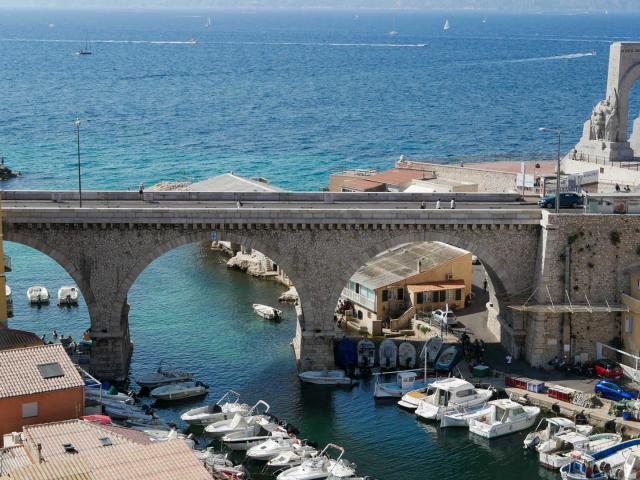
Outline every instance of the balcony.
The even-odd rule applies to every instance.
[[[629,311],[636,313],[640,313],[640,299],[637,299],[625,293],[622,293],[622,300],[623,304],[627,306],[629,309]]]
[[[342,292],[342,296],[349,299],[355,303],[362,306],[371,311],[375,312],[376,308],[375,301],[369,299],[364,296],[346,288],[344,288]]]
[[[11,272],[12,270],[11,261],[11,257],[6,255],[4,255],[4,272]]]

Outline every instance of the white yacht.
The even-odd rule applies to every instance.
[[[78,291],[77,287],[73,286],[63,286],[58,289],[57,295],[58,297],[58,305],[74,305],[78,303]]]
[[[44,286],[40,286],[36,285],[31,287],[27,291],[27,296],[29,303],[41,305],[39,304],[49,303],[50,297],[48,290]]]
[[[303,372],[298,375],[301,381],[314,384],[321,385],[337,386],[338,385],[351,385],[352,379],[346,375],[346,373],[342,370],[322,370],[318,371],[307,371]]]
[[[265,402],[261,400],[254,405],[246,415],[237,412],[232,418],[215,422],[208,425],[204,431],[205,435],[217,437],[222,437],[230,433],[244,430],[256,423],[268,423],[271,418],[267,415],[271,407]],[[260,414],[258,413],[258,409],[261,405],[264,406],[264,411]]]
[[[533,426],[540,412],[540,408],[533,406],[525,406],[508,399],[501,399],[488,402],[491,407],[491,411],[488,415],[478,418],[472,419],[469,424],[469,428],[470,432],[485,438],[491,439],[528,429]]]
[[[285,451],[293,451],[293,444],[301,444],[300,439],[282,436],[272,436],[261,443],[254,446],[248,449],[246,454],[248,458],[255,460],[261,460],[266,461],[278,456],[281,453]]]
[[[455,413],[460,407],[464,408],[468,408],[482,404],[488,401],[495,392],[491,389],[477,389],[472,384],[465,380],[453,377],[433,382],[427,392],[427,396],[421,399],[415,411],[417,416],[426,420],[441,420],[443,414],[450,413]]]
[[[586,436],[590,434],[593,430],[592,425],[577,425],[572,421],[563,417],[552,417],[548,418],[543,418],[539,423],[535,430],[526,435],[524,442],[524,448],[528,448],[535,449],[539,451],[539,447],[546,442],[554,439],[557,435],[562,434],[568,431],[579,433]]]
[[[300,465],[307,459],[315,457],[318,455],[318,451],[314,448],[308,445],[304,445],[300,447],[294,447],[293,450],[287,450],[283,451],[267,462],[267,466],[272,468],[279,469],[288,468]]]
[[[277,480],[306,480],[325,479],[330,476],[333,478],[352,478],[355,474],[355,466],[349,462],[342,459],[344,452],[343,448],[333,444],[328,444],[317,457],[311,458],[303,461],[301,465],[285,470],[276,477]],[[327,451],[330,447],[340,452],[339,456],[334,460],[328,456]]]
[[[251,408],[248,404],[239,402],[240,394],[232,390],[228,390],[217,402],[207,405],[188,410],[181,415],[180,419],[191,425],[208,425],[215,422],[228,419],[232,417],[236,414],[248,414]]]
[[[205,395],[208,391],[208,387],[201,382],[187,381],[189,382],[182,382],[160,386],[155,388],[150,391],[150,396],[157,400],[166,401],[173,401],[196,397]]]
[[[192,375],[191,373],[163,367],[163,362],[160,363],[156,371],[150,374],[145,375],[136,379],[136,383],[142,387],[146,387],[151,389],[168,384],[192,380]]]
[[[268,320],[277,320],[282,318],[282,311],[266,305],[258,304],[253,304],[253,308],[256,313],[260,316]]]

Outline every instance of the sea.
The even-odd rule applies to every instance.
[[[249,177],[260,176],[287,190],[317,190],[326,185],[330,173],[349,168],[391,168],[398,156],[439,161],[554,158],[555,137],[538,133],[538,127],[560,128],[563,151],[576,143],[592,107],[605,95],[609,43],[640,38],[640,15],[628,14],[580,13],[571,15],[397,11],[73,11],[0,10],[0,156],[22,176],[1,185],[5,189],[77,189],[76,118],[80,119],[82,182],[85,189],[131,189],[165,180],[198,180],[230,171]],[[225,268],[226,257],[201,244],[179,247],[154,261],[139,277],[129,293],[131,334],[134,345],[131,378],[154,369],[160,361],[188,370],[211,387],[207,400],[217,399],[228,387],[237,390],[248,403],[266,399],[273,413],[297,426],[301,436],[322,445],[330,441],[343,447],[360,472],[384,480],[451,479],[529,479],[557,477],[539,468],[535,456],[522,450],[522,433],[491,441],[479,440],[463,430],[441,430],[388,402],[374,402],[370,380],[349,389],[303,387],[297,379],[290,342],[295,333],[294,309],[284,306],[284,322],[268,323],[253,314],[251,303],[275,304],[284,287]],[[51,336],[52,330],[78,338],[90,323],[83,301],[77,308],[29,307],[25,290],[36,283],[47,286],[52,293],[72,279],[54,260],[33,249],[5,241],[5,252],[13,258],[13,271],[6,275],[13,292],[15,312],[9,326]],[[156,409],[164,419],[176,421],[180,413],[201,401]],[[640,109],[637,87],[631,94],[632,119]],[[75,54],[87,45],[92,55]],[[452,28],[442,31],[447,18]]]

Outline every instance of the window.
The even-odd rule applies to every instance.
[[[63,377],[64,373],[58,362],[53,363],[36,365],[43,379],[48,379],[52,378]]]
[[[462,289],[456,289],[455,292],[455,300],[461,300]]]
[[[360,293],[360,285],[361,284],[357,283],[355,285],[355,291],[356,293]]]
[[[424,293],[422,292],[418,292],[416,298],[416,303],[419,304],[423,304],[424,302]]]
[[[630,316],[625,316],[625,332],[628,333],[632,333],[633,329],[633,318]]]
[[[638,277],[637,284],[637,289],[640,289],[640,277]]]
[[[361,310],[358,310],[357,313],[357,318],[360,320],[364,319],[363,318],[363,314]]]
[[[386,290],[382,290],[382,300],[383,302],[387,302],[389,299],[389,291],[385,289]]]
[[[397,291],[397,299],[400,300],[404,300],[404,289],[402,288],[398,288]]]
[[[37,417],[38,415],[38,402],[29,402],[31,403],[26,403],[22,404],[22,418],[28,418]]]
[[[371,319],[371,312],[368,311],[367,314],[367,318],[370,319]]]
[[[445,292],[447,301],[450,301],[454,299],[456,295],[455,294],[455,290],[446,290]]]

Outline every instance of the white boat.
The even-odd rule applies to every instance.
[[[31,286],[27,291],[27,296],[29,303],[34,304],[38,304],[49,303],[50,297],[48,290],[43,286]]]
[[[572,421],[563,417],[551,417],[549,418],[543,418],[539,423],[535,430],[527,435],[524,440],[524,448],[535,449],[540,452],[548,448],[548,444],[543,447],[547,442],[554,439],[555,437],[568,431],[580,433],[585,436],[590,435],[594,428],[589,425],[577,425]]]
[[[212,24],[212,22],[210,16],[208,16],[204,26],[207,28],[211,26]]]
[[[253,308],[256,313],[260,316],[268,320],[276,320],[282,318],[282,311],[266,305],[258,304],[253,304]]]
[[[398,401],[398,405],[406,409],[412,410],[416,410],[421,400],[427,397],[428,390],[428,386],[419,389],[413,390],[403,395],[400,401]]]
[[[456,359],[458,355],[459,350],[456,345],[450,345],[442,350],[439,355],[436,362],[435,367],[438,370],[446,371],[450,371],[453,366]]]
[[[234,465],[232,461],[228,459],[228,454],[217,452],[211,447],[209,447],[204,450],[194,451],[194,455],[202,462],[207,470],[211,473],[216,472],[222,474],[225,478],[241,480],[245,478],[245,472],[243,467]]]
[[[78,291],[77,287],[73,286],[63,286],[58,289],[57,295],[58,297],[58,305],[74,305],[78,303]]]
[[[619,443],[602,451],[591,454],[582,454],[574,451],[571,455],[571,462],[563,466],[560,470],[561,476],[563,480],[576,480],[595,479],[600,480],[617,478],[638,478],[633,476],[627,477],[623,476],[628,473],[630,475],[635,473],[632,468],[636,463],[636,459],[630,460],[630,457],[635,457],[640,455],[640,438]],[[625,472],[625,465],[628,460],[630,464]],[[590,470],[590,474],[586,475],[588,470]]]
[[[443,30],[445,31],[448,31],[450,28],[450,24],[448,20],[449,19],[445,20],[445,22],[443,26]]]
[[[10,287],[6,282],[5,285],[5,293],[6,297],[7,313],[10,314],[13,312],[12,291]]]
[[[397,347],[394,341],[390,339],[386,339],[380,343],[379,358],[379,362],[380,368],[387,369],[395,369],[397,365]]]
[[[300,439],[281,436],[272,436],[263,442],[248,449],[246,455],[249,459],[266,461],[278,456],[281,453],[285,451],[293,451],[293,444],[301,444]]]
[[[169,430],[152,428],[136,427],[131,428],[144,433],[149,438],[152,443],[165,442],[176,439],[181,439],[192,450],[195,446],[195,441],[191,437],[178,432],[175,428]]]
[[[150,391],[150,396],[157,400],[166,401],[170,401],[181,400],[201,396],[206,394],[209,388],[201,382],[197,381],[196,382],[190,381],[188,382],[181,382],[157,387]]]
[[[427,396],[421,399],[414,413],[419,417],[426,420],[436,420],[440,421],[443,415],[449,413],[456,413],[459,408],[470,408],[478,405],[482,405],[490,399],[494,392],[492,389],[485,389],[475,388],[474,385],[465,380],[453,377],[435,381],[428,387]]]
[[[396,374],[396,382],[381,383],[380,380],[383,374],[378,374],[376,383],[374,389],[374,398],[399,398],[411,391],[423,388],[428,384],[436,379],[432,379],[429,383],[423,379],[418,380],[416,371],[401,371],[399,372],[391,372]]]
[[[191,425],[207,425],[219,421],[228,419],[232,417],[237,413],[242,414],[248,414],[251,408],[248,404],[243,403],[239,403],[240,394],[230,389],[215,403],[191,409],[183,413],[180,418],[185,422]]]
[[[472,419],[469,423],[469,430],[470,432],[485,438],[491,439],[528,429],[533,426],[540,412],[540,408],[533,406],[525,406],[508,399],[500,399],[488,402],[492,409],[488,415],[478,418]]]
[[[136,379],[136,383],[142,387],[146,387],[152,389],[159,386],[180,382],[192,380],[192,373],[187,372],[163,368],[163,362],[160,362],[158,369],[154,372]]]
[[[400,344],[398,348],[398,352],[399,364],[400,368],[413,369],[416,365],[416,350],[413,344],[405,341]]]
[[[152,422],[155,417],[150,412],[149,410],[143,410],[143,409],[133,405],[129,405],[122,403],[117,404],[115,403],[107,403],[103,404],[103,408],[107,415],[116,419],[128,420],[146,423],[147,422]]]
[[[375,343],[368,339],[362,339],[357,343],[358,365],[359,368],[373,368],[375,361]]]
[[[578,432],[569,430],[566,430],[559,433],[552,438],[541,443],[537,447],[539,454],[539,461],[542,466],[556,471],[572,461],[576,453],[589,455],[600,452],[613,446],[621,442],[622,439],[620,435],[612,433],[605,433],[588,436]]]
[[[443,345],[443,341],[442,337],[438,336],[434,336],[429,339],[425,344],[421,353],[421,358],[424,358],[425,352],[427,356],[427,361],[432,363],[435,362],[441,349]]]
[[[237,451],[246,451],[251,448],[258,445],[271,438],[291,438],[285,428],[265,418],[250,425],[246,429],[226,434],[222,437],[222,441],[227,448]]]
[[[217,437],[222,437],[227,434],[243,430],[257,422],[268,422],[270,418],[267,415],[271,407],[265,402],[261,400],[254,405],[246,415],[237,412],[232,418],[215,422],[208,425],[204,430],[205,435]],[[263,412],[259,415],[258,409],[261,405],[265,407]]]
[[[342,459],[344,452],[343,448],[333,444],[328,444],[317,457],[311,458],[303,461],[301,465],[285,470],[276,477],[277,480],[306,480],[325,479],[330,476],[334,478],[352,478],[355,474],[355,466],[349,462]],[[339,456],[334,460],[328,456],[327,451],[330,447],[340,452]]]
[[[131,404],[135,403],[135,399],[129,395],[119,392],[115,394],[112,394],[96,385],[95,387],[85,387],[85,398],[101,403],[118,403]]]
[[[318,455],[318,451],[314,448],[310,446],[304,445],[304,446],[281,452],[278,455],[267,462],[267,466],[272,468],[279,469],[288,468],[300,465],[307,459],[312,458]]]
[[[478,418],[488,415],[491,411],[491,407],[484,403],[478,405],[474,405],[469,407],[455,407],[453,411],[450,410],[442,415],[440,422],[441,428],[454,427],[468,427],[471,419]]]
[[[307,371],[303,372],[298,375],[302,382],[320,385],[328,385],[332,386],[341,385],[351,385],[352,379],[346,375],[346,373],[342,370],[328,370],[315,371]]]

